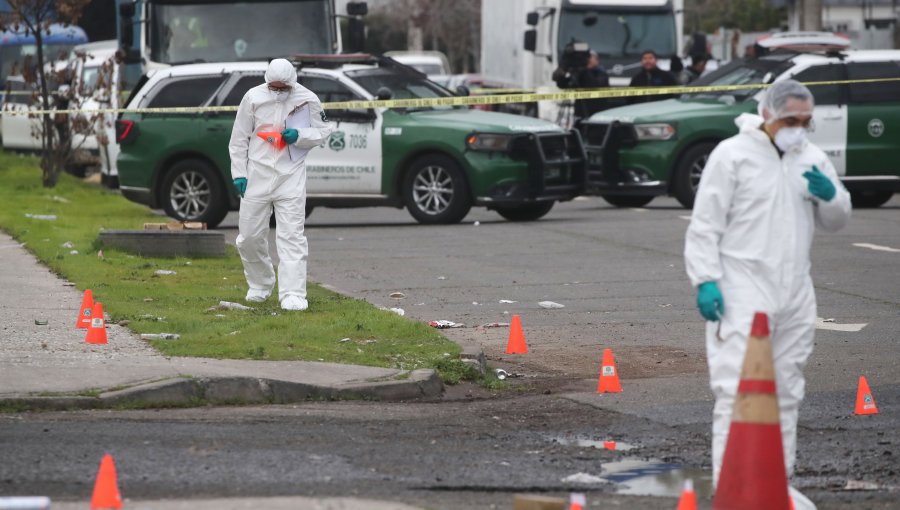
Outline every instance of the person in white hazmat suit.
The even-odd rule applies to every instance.
[[[765,312],[769,317],[785,463],[789,477],[795,464],[798,412],[805,390],[804,368],[813,348],[816,305],[810,270],[810,251],[816,225],[831,233],[842,228],[850,218],[851,202],[826,154],[805,138],[812,119],[814,100],[808,88],[792,79],[770,85],[758,109],[761,115],[743,114],[736,119],[740,134],[721,142],[711,154],[703,172],[686,236],[685,257],[688,276],[698,291],[697,304],[706,321],[706,342],[711,388],[715,397],[712,447],[714,484],[718,482],[747,342],[755,312]],[[812,502],[791,487],[791,494],[796,510],[816,509]]]
[[[243,98],[238,109],[229,145],[232,178],[241,198],[238,235],[236,245],[241,257],[249,289],[245,300],[252,302],[263,302],[270,296],[276,283],[276,276],[269,253],[267,237],[273,207],[276,221],[276,244],[279,260],[277,280],[281,308],[288,310],[306,310],[308,306],[306,290],[308,244],[304,232],[306,189],[305,155],[308,150],[321,145],[328,139],[332,131],[317,96],[297,82],[297,74],[293,65],[285,59],[271,60],[265,75],[265,83],[250,89]],[[308,107],[308,127],[287,128],[288,116]],[[280,132],[283,141],[298,150],[289,150],[259,136],[268,132]]]

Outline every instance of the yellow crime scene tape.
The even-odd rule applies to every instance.
[[[360,100],[325,103],[321,104],[324,109],[414,108],[425,108],[437,106],[467,106],[530,103],[536,102],[635,97],[665,95],[693,94],[767,88],[770,84],[745,84],[741,85],[695,86],[632,88],[622,87],[600,89],[493,95],[379,100]],[[118,108],[13,111],[4,109],[3,114],[21,115],[76,114],[134,113],[141,114],[237,112],[238,106],[199,106],[194,107]],[[814,86],[900,82],[900,78],[878,78],[874,79],[843,80],[804,82],[805,86]]]

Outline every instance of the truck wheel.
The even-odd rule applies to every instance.
[[[409,212],[421,224],[450,224],[460,222],[471,209],[472,203],[464,173],[456,161],[447,156],[436,154],[419,157],[411,165],[404,182],[404,202]]]
[[[851,200],[853,208],[878,208],[890,200],[894,193],[890,191],[886,191],[880,192],[877,191],[873,192],[851,192]]]
[[[539,219],[548,214],[555,204],[552,200],[547,202],[541,202],[530,204],[523,204],[514,206],[498,207],[495,208],[496,212],[509,221],[520,222],[534,221]]]
[[[217,174],[215,169],[205,161],[197,159],[185,159],[175,163],[165,177],[162,189],[162,201],[166,214],[180,221],[190,221],[205,222],[210,229],[216,226],[226,217],[228,210],[228,197],[221,178]]]
[[[707,142],[698,144],[690,148],[680,157],[678,165],[674,175],[673,190],[675,196],[681,205],[689,209],[693,208],[694,200],[703,170],[708,160],[710,154],[717,144]]]
[[[642,207],[651,202],[656,197],[650,196],[633,196],[611,195],[601,195],[602,198],[609,203],[617,207]]]

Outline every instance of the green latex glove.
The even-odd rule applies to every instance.
[[[814,165],[812,171],[808,171],[802,174],[808,181],[808,190],[813,196],[827,202],[831,201],[836,194],[836,189],[833,183]]]
[[[718,321],[725,312],[724,301],[721,293],[716,283],[711,281],[701,284],[698,289],[697,305],[701,315],[708,321]]]
[[[299,139],[299,134],[297,130],[293,128],[289,128],[282,131],[281,134],[284,141],[288,144],[293,144]]]
[[[234,187],[243,199],[247,186],[247,178],[237,178],[233,180]]]

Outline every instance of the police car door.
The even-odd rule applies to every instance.
[[[829,157],[839,176],[845,175],[846,171],[847,151],[848,111],[846,85],[814,85],[809,87],[814,97],[815,103],[813,122],[809,135],[810,141],[824,151]],[[808,68],[796,74],[793,78],[801,82],[816,82],[846,80],[846,70],[843,63],[829,63]]]
[[[335,129],[324,147],[311,150],[306,161],[308,195],[380,195],[382,190],[381,117],[371,109],[347,110],[329,110],[325,111],[329,121],[335,123]],[[299,77],[300,83],[316,94],[322,103],[363,99],[344,84],[333,78],[323,76],[303,75]]]

